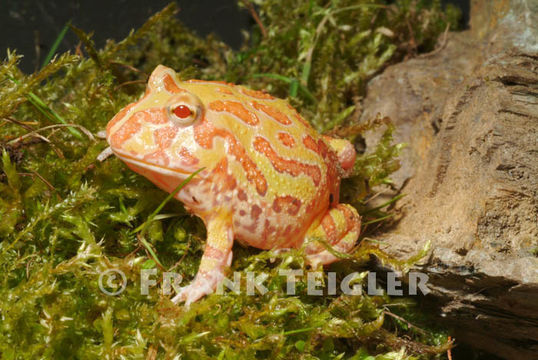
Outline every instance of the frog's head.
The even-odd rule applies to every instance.
[[[144,96],[138,101],[128,105],[117,114],[107,125],[107,140],[113,152],[135,171],[141,174],[166,190],[172,190],[177,181],[200,167],[199,160],[196,156],[196,145],[193,138],[194,133],[193,128],[204,117],[204,106],[197,96],[182,88],[176,74],[172,69],[159,65],[150,76]]]

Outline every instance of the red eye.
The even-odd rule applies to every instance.
[[[192,113],[189,107],[184,105],[179,105],[173,109],[173,113],[178,117],[184,119],[189,117],[193,114]]]

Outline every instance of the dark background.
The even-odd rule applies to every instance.
[[[131,29],[137,29],[153,14],[166,6],[172,0],[49,0],[45,1],[33,0],[0,0],[0,60],[5,58],[7,49],[16,49],[18,54],[25,55],[20,66],[26,72],[32,72],[39,68],[53,43],[67,21],[71,19],[72,24],[88,32],[93,31],[96,44],[98,48],[102,47],[107,39],[111,38],[118,41],[126,37]],[[248,12],[237,7],[236,0],[177,0],[180,10],[178,17],[181,21],[200,35],[206,35],[212,32],[217,34],[222,40],[237,49],[242,43],[241,29],[251,29],[253,22]],[[57,52],[63,52],[74,49],[79,39],[69,30]],[[442,4],[453,3],[462,9],[463,14],[462,25],[468,24],[469,0],[442,0]]]

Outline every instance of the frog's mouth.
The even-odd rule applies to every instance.
[[[190,171],[179,168],[172,168],[150,163],[127,154],[120,152],[116,150],[112,150],[116,156],[129,165],[131,164],[137,167],[143,168],[151,172],[158,173],[165,175],[177,177],[181,178],[185,178],[194,172],[196,170]]]

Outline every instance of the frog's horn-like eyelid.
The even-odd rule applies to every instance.
[[[152,72],[148,81],[148,87],[155,89],[162,88],[164,85],[164,79],[166,75],[170,75],[174,79],[178,78],[176,72],[172,69],[163,65],[158,65]]]

